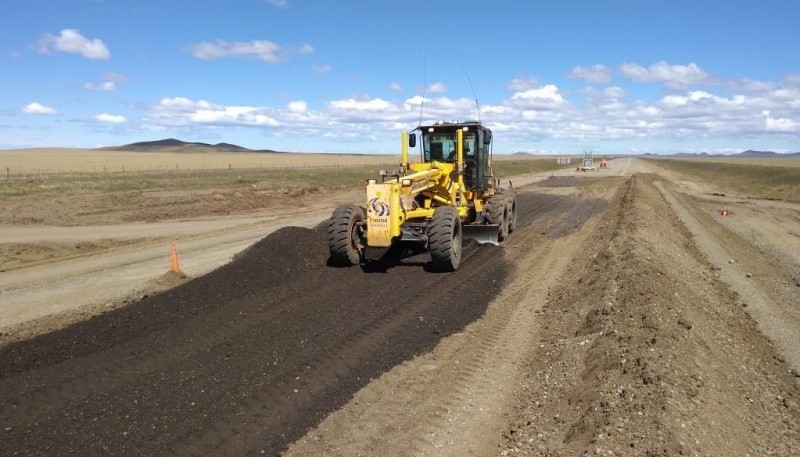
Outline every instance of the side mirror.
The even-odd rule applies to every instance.
[[[492,140],[491,134],[488,133],[484,135],[484,144],[487,145],[491,144],[491,140]]]
[[[414,148],[416,145],[416,135],[412,133],[412,134],[409,135],[408,140],[408,146],[412,148]]]

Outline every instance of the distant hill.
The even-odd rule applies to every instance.
[[[704,152],[702,153],[678,153],[669,155],[672,157],[741,157],[746,158],[746,157],[769,158],[795,158],[800,157],[800,152],[788,153],[780,153],[769,151],[746,150],[742,152],[734,154],[709,154]]]
[[[200,142],[187,142],[172,138],[153,141],[138,142],[119,146],[104,147],[98,149],[105,150],[141,152],[242,152],[275,153],[280,151],[265,149],[255,150],[228,143],[222,143],[212,144]]]
[[[800,156],[800,152],[782,154],[771,151],[765,151],[747,150],[734,155],[738,157],[796,157]]]

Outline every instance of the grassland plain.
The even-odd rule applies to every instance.
[[[772,159],[757,158],[725,159],[710,158],[708,159],[658,159],[654,162],[662,167],[675,172],[690,176],[697,180],[711,184],[724,190],[756,198],[772,199],[793,202],[800,202],[800,159],[786,159],[782,158]]]
[[[9,150],[0,151],[0,167],[4,176],[14,176],[40,174],[100,172],[105,173],[124,173],[184,170],[259,169],[286,168],[347,167],[366,165],[391,166],[400,163],[399,154],[289,153],[262,153],[244,152],[240,153],[214,152],[141,152],[106,150],[57,148],[39,148],[35,149]],[[494,159],[499,162],[518,162],[543,160],[541,156],[509,155],[495,154]]]
[[[304,208],[348,192],[363,191],[364,179],[377,176],[378,170],[397,168],[397,158],[390,156],[340,156],[324,154],[271,154],[284,160],[281,167],[250,166],[265,153],[221,154],[237,165],[227,168],[193,168],[213,154],[160,153],[126,153],[141,162],[130,162],[125,173],[107,163],[86,161],[83,172],[70,171],[34,173],[30,165],[23,174],[14,174],[9,178],[0,178],[0,224],[13,225],[83,226],[176,220],[249,214],[266,214],[291,208]],[[27,244],[0,242],[0,271],[99,252],[118,247],[119,241],[108,240],[91,243],[72,242]],[[499,178],[551,170],[561,167],[551,159],[510,156],[498,156],[494,167]],[[32,163],[47,170],[57,169],[59,165],[52,154],[34,152]],[[153,168],[152,163],[168,163],[171,159],[182,160],[177,167]],[[84,151],[69,156],[67,162],[77,163],[83,159]],[[141,170],[132,169],[130,163],[138,164]],[[117,153],[104,151],[101,155],[112,156]],[[330,162],[334,158],[342,159],[340,163]],[[151,238],[150,234],[142,233],[142,238]],[[90,156],[97,159],[98,154],[96,150]],[[156,162],[148,162],[149,158],[157,158]],[[305,162],[316,166],[301,166]],[[126,240],[129,246],[136,240]]]

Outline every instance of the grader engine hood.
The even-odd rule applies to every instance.
[[[367,227],[368,245],[376,247],[387,247],[391,245],[393,237],[400,235],[400,226],[403,217],[400,206],[400,183],[377,183],[367,185]]]

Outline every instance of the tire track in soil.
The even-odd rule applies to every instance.
[[[68,328],[0,349],[0,455],[46,455],[58,448],[60,453],[113,453],[118,455],[254,452],[276,453],[344,402],[371,379],[406,359],[431,350],[441,338],[456,332],[483,314],[487,303],[500,291],[509,268],[498,248],[467,243],[461,269],[454,273],[434,274],[424,271],[425,254],[398,261],[390,258],[370,264],[368,268],[335,269],[324,266],[327,250],[322,231],[286,227],[253,245],[230,264],[176,288]],[[520,194],[520,226],[553,217],[567,210],[563,197]]]

